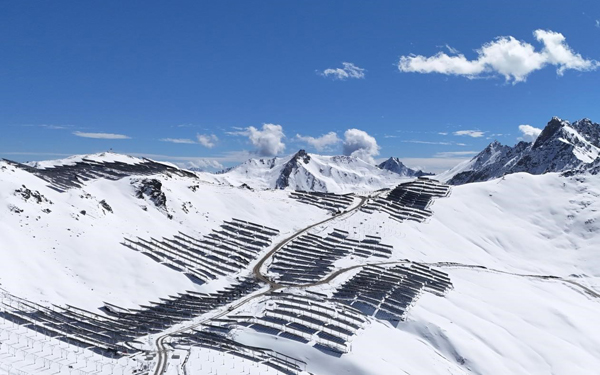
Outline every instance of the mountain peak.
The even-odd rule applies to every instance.
[[[377,167],[384,170],[387,170],[405,177],[418,177],[426,175],[430,175],[420,170],[414,170],[405,166],[397,157],[391,157],[378,165]]]
[[[590,165],[599,160],[600,150],[600,125],[594,123],[588,119],[584,119],[571,123],[558,117],[553,117],[542,131],[533,144],[525,142],[520,142],[512,147],[503,145],[495,140],[470,161],[467,170],[462,170],[454,175],[449,181],[452,184],[462,184],[471,182],[484,181],[512,173],[521,172],[527,172],[533,174],[541,174],[551,172],[563,172],[573,170],[591,170]]]
[[[556,136],[564,127],[569,125],[568,121],[564,121],[557,117],[553,117],[550,122],[548,122],[546,126],[542,131],[535,141],[532,147],[535,149],[541,147],[550,140],[556,137]]]

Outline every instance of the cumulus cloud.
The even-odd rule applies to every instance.
[[[76,131],[72,133],[76,136],[85,138],[104,139],[110,139],[114,140],[121,139],[130,139],[130,137],[125,135],[120,134],[104,133],[90,133],[84,132]]]
[[[296,135],[296,138],[300,141],[304,142],[315,148],[317,151],[321,151],[325,150],[341,141],[335,132],[330,132],[319,137],[303,136],[299,134]]]
[[[318,73],[325,77],[331,77],[338,80],[345,80],[349,78],[358,79],[363,79],[365,76],[365,69],[358,67],[352,63],[347,62],[343,62],[343,68],[339,68],[331,69],[333,68],[326,69],[322,72]]]
[[[600,65],[598,61],[585,59],[579,54],[574,52],[566,43],[563,34],[548,30],[535,30],[534,37],[544,46],[540,51],[536,51],[534,46],[526,42],[518,40],[511,36],[503,36],[485,44],[477,51],[477,59],[469,60],[462,54],[450,56],[442,52],[430,57],[418,55],[401,56],[397,67],[401,72],[435,73],[464,76],[468,78],[478,78],[499,75],[503,76],[507,82],[517,83],[525,81],[529,74],[546,66],[551,65],[556,67],[558,75],[562,75],[567,70],[588,71],[597,69]]]
[[[195,141],[191,139],[179,138],[163,138],[159,141],[174,143],[179,144],[193,144],[197,143]]]
[[[375,164],[374,157],[379,155],[380,146],[377,144],[376,139],[364,131],[357,129],[349,129],[344,133],[343,150],[344,155],[353,156],[357,157],[363,160]]]
[[[518,129],[523,134],[517,139],[521,141],[532,142],[534,142],[535,141],[542,131],[542,129],[536,128],[532,126],[526,124],[524,125],[519,125]]]
[[[234,132],[230,132],[227,134],[236,135],[240,135],[247,136],[248,138],[255,148],[254,152],[260,156],[274,156],[281,153],[285,150],[285,144],[282,139],[285,138],[282,126],[275,124],[263,124],[262,131],[252,126]]]
[[[453,132],[454,135],[459,136],[467,136],[475,138],[478,138],[483,136],[485,132],[477,130],[459,130],[461,131],[457,131]]]
[[[197,139],[199,144],[203,145],[205,147],[210,148],[214,147],[217,141],[218,141],[218,137],[216,135],[212,134],[208,135],[209,134],[197,134]]]

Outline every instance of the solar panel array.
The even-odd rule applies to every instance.
[[[429,208],[434,198],[447,197],[450,191],[450,187],[435,180],[424,178],[420,178],[414,181],[398,185],[395,189],[391,190],[386,196],[371,198],[367,204],[360,209],[365,213],[381,212],[387,213],[391,218],[399,221],[410,220],[421,222],[425,220],[433,214]]]
[[[91,180],[100,179],[116,180],[130,176],[137,176],[152,175],[164,173],[187,177],[196,178],[195,174],[181,169],[147,159],[143,159],[143,162],[133,164],[116,161],[114,162],[102,162],[84,159],[82,161],[67,165],[61,165],[42,169],[33,167],[9,160],[3,159],[6,162],[16,167],[24,170],[48,182],[50,187],[58,191],[62,192],[72,188],[79,188],[83,186],[84,182]]]
[[[349,232],[336,229],[324,237],[309,233],[295,239],[273,255],[273,261],[269,267],[268,272],[275,275],[275,280],[279,283],[285,285],[310,284],[320,280],[334,269],[334,263],[338,260],[350,256],[355,256],[364,258],[375,257],[386,259],[391,256],[393,247],[380,243],[381,238],[373,236],[365,236],[364,240],[349,239]]]
[[[269,295],[266,299],[267,308],[259,316],[230,315],[229,318],[236,320],[237,324],[249,327],[256,331],[269,334],[303,343],[311,343],[319,349],[340,354],[350,352],[350,340],[367,321],[360,311],[342,304],[329,302],[326,298],[313,295],[299,295],[279,292]]]
[[[338,212],[346,210],[353,202],[354,198],[352,194],[339,195],[339,194],[317,192],[295,191],[290,193],[290,197],[303,203],[313,205],[322,209],[334,212]]]
[[[418,263],[412,263],[408,266],[398,265],[390,267],[382,266],[367,266],[337,289],[333,296],[334,300],[360,310],[363,314],[384,320],[393,321],[404,320],[408,311],[413,305],[421,294],[426,291],[439,295],[444,295],[453,287],[447,274],[440,271]]]
[[[122,244],[134,250],[139,251],[160,263],[185,274],[194,281],[201,284],[218,277],[236,273],[247,267],[250,262],[255,259],[260,252],[271,244],[272,238],[279,234],[278,230],[261,225],[233,218],[231,221],[226,221],[218,228],[202,238],[197,238],[180,232],[171,238],[163,238],[159,240],[154,238],[144,239],[138,237],[134,240],[126,238]]]

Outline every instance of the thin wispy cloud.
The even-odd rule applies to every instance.
[[[302,136],[299,134],[296,135],[296,139],[302,142],[306,143],[314,148],[318,151],[323,151],[328,149],[332,146],[338,144],[341,140],[336,133],[332,131],[319,137],[306,136]]]
[[[195,141],[191,139],[181,138],[161,138],[160,141],[178,144],[193,144],[197,143]]]
[[[518,40],[511,36],[501,36],[483,45],[476,50],[477,58],[469,61],[463,54],[448,55],[442,52],[432,56],[415,55],[401,56],[397,66],[401,72],[430,73],[463,76],[471,79],[495,76],[503,76],[506,81],[515,84],[519,82],[524,82],[531,73],[550,65],[556,67],[558,76],[562,76],[566,70],[589,71],[597,69],[600,65],[598,61],[584,58],[569,47],[562,33],[542,29],[534,31],[534,38],[543,45],[541,51],[536,51],[534,46],[526,42]]]
[[[104,133],[92,133],[76,131],[72,133],[72,134],[76,136],[85,138],[102,139],[120,140],[123,139],[130,139],[131,137],[122,134]]]
[[[413,140],[403,140],[400,142],[405,143],[423,144],[434,145],[438,145],[451,146],[449,145],[456,146],[466,146],[466,144],[462,143],[443,141],[433,141]]]
[[[460,51],[450,46],[451,45],[446,44],[445,46],[451,54],[459,54],[460,52]]]
[[[71,129],[75,126],[71,125],[57,124],[21,124],[19,125],[13,125],[11,126],[30,127],[38,127],[53,130],[58,130]]]
[[[475,155],[479,153],[479,151],[452,151],[450,152],[437,152],[434,156],[434,157],[439,158],[451,158],[463,156],[470,156]]]
[[[596,28],[600,28],[600,20],[595,20],[595,24]]]
[[[459,130],[461,131],[457,131],[453,132],[454,135],[459,136],[468,136],[474,138],[479,138],[484,136],[485,132],[477,130]]]
[[[338,80],[357,79],[361,79],[365,78],[365,69],[360,68],[352,63],[346,62],[342,62],[343,68],[332,68],[326,69],[322,72],[318,71],[319,74],[325,77],[329,77]]]

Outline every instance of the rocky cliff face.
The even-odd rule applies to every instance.
[[[587,171],[598,174],[598,157],[600,153],[600,125],[588,119],[579,120],[573,123],[554,117],[546,126],[534,143],[520,142],[512,147],[503,145],[496,141],[489,145],[471,160],[466,168],[449,179],[450,183],[455,185],[488,180],[512,173],[523,172],[534,174],[541,174],[550,172]]]

